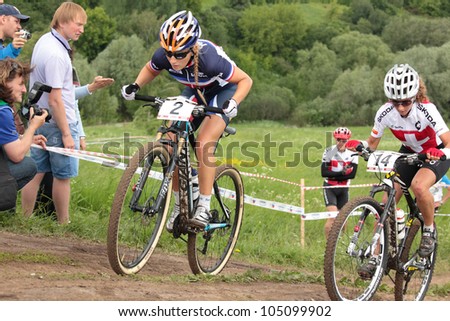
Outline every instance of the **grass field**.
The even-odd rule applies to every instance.
[[[320,173],[321,158],[325,146],[332,144],[331,134],[334,128],[297,128],[271,122],[236,124],[237,134],[222,140],[218,150],[219,162],[232,162],[243,174],[246,195],[265,200],[300,206],[300,186],[263,178],[250,177],[246,174],[259,174],[298,184],[303,178],[306,186],[321,186],[322,180]],[[300,244],[300,216],[246,204],[243,225],[234,257],[246,261],[271,264],[277,264],[304,269],[316,273],[319,279],[322,275],[323,255],[325,244],[323,229],[324,220],[305,221],[305,247]],[[106,242],[108,218],[113,196],[123,170],[121,170],[82,160],[80,164],[80,175],[72,181],[71,224],[63,228],[47,218],[36,217],[26,220],[18,217],[2,219],[0,225],[9,230],[28,233],[72,235],[101,242]],[[132,154],[137,145],[153,138],[145,137],[144,131],[136,129],[131,123],[87,127],[88,150],[112,154]],[[446,236],[450,230],[450,217],[438,217],[436,220],[439,228],[440,238],[437,269],[447,272],[450,261],[447,254],[450,250],[450,240]],[[305,213],[324,211],[322,190],[318,189],[305,192]],[[173,239],[168,233],[164,233],[159,246],[166,251],[185,252],[185,243]],[[374,174],[365,172],[365,163],[361,158],[357,176],[353,181],[353,185],[378,182]],[[397,150],[399,144],[388,134],[383,139],[379,149]],[[352,128],[354,138],[365,139],[369,133],[370,127]],[[370,191],[368,187],[350,189],[351,196],[365,195]],[[445,204],[440,212],[450,213],[449,204]]]

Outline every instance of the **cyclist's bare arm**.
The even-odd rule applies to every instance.
[[[372,151],[376,150],[378,146],[381,139],[382,138],[376,138],[372,136],[368,136],[370,137],[367,139],[368,146]]]
[[[444,149],[442,149],[447,159],[450,159],[450,131],[447,131],[439,136],[439,138],[441,139],[443,146],[444,144]],[[427,157],[431,159],[429,154],[427,154]]]
[[[153,79],[159,75],[159,73],[151,69],[149,65],[147,63],[141,70],[138,75],[135,81],[135,83],[139,85],[140,89],[141,88],[145,85],[153,81]]]

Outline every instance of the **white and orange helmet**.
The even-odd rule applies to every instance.
[[[166,50],[172,52],[176,52],[193,47],[201,35],[201,29],[196,18],[192,14],[190,11],[184,11],[177,12],[164,22],[160,30],[160,45]]]
[[[351,132],[348,128],[344,127],[338,127],[333,133],[334,138],[337,139],[346,139],[348,140],[351,136]]]

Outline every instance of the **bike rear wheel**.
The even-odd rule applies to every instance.
[[[235,168],[223,165],[216,169],[216,175],[214,185],[214,190],[211,196],[211,210],[212,218],[210,225],[218,224],[224,226],[197,233],[189,233],[188,238],[188,258],[191,269],[194,274],[208,274],[215,275],[221,272],[229,260],[232,254],[238,239],[243,217],[244,197],[243,182],[239,172]]]
[[[119,183],[112,205],[108,229],[107,250],[109,261],[112,268],[117,274],[133,274],[139,272],[147,262],[152,254],[162,233],[170,202],[171,182],[168,190],[168,194],[161,204],[160,208],[153,213],[146,211],[153,206],[159,192],[162,178],[166,172],[170,157],[166,148],[159,144],[149,143],[139,149],[132,158]]]
[[[418,251],[421,240],[421,223],[416,219],[413,224],[412,224],[405,243],[405,247],[400,259],[401,265],[397,271],[395,277],[395,300],[404,301],[422,301],[425,297],[432,278],[437,254],[437,229],[436,232],[436,247],[432,254],[427,258],[422,258],[418,255]],[[405,268],[405,263],[408,266]]]
[[[357,197],[346,204],[340,211],[335,219],[327,240],[324,262],[324,274],[326,289],[331,300],[356,300],[361,301],[370,300],[375,293],[382,279],[387,262],[388,235],[386,226],[383,228],[376,251],[378,254],[378,261],[374,275],[370,280],[361,278],[358,273],[358,269],[369,261],[370,257],[370,245],[374,236],[376,225],[383,210],[377,201],[370,197]],[[353,232],[358,229],[360,230],[359,235]],[[360,223],[360,220],[362,212],[364,215]]]

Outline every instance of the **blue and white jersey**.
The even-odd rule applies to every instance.
[[[221,47],[207,40],[199,39],[198,42],[199,47],[198,62],[198,87],[203,90],[206,95],[216,92],[229,83],[229,81],[233,74],[235,69],[235,64],[226,54]],[[172,77],[181,83],[192,88],[196,87],[194,72],[194,59],[192,59],[184,69],[178,71],[172,69],[171,65],[166,56],[163,48],[157,49],[149,63],[149,67],[154,71],[158,73],[166,69]]]

